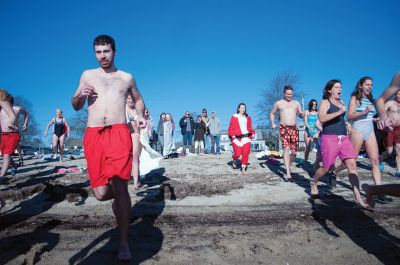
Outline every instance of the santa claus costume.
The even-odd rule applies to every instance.
[[[253,137],[255,133],[252,127],[252,122],[251,117],[247,115],[246,110],[246,105],[242,103],[238,106],[237,114],[234,114],[231,118],[229,127],[228,132],[229,137],[230,137],[234,153],[232,156],[233,160],[232,168],[236,168],[236,160],[242,155],[241,164],[243,174],[247,167],[248,159],[250,152],[250,148],[251,144],[250,142]]]

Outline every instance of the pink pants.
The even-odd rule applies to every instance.
[[[234,153],[232,156],[233,160],[235,160],[242,156],[241,164],[243,165],[247,165],[250,152],[250,148],[251,144],[250,142],[245,144],[241,147],[232,142],[232,146],[234,151]]]

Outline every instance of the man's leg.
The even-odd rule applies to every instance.
[[[242,163],[241,168],[242,166],[242,173],[245,173],[245,171],[247,168],[248,160],[250,152],[250,148],[251,144],[250,143],[246,143],[242,148]]]
[[[364,191],[366,195],[366,201],[369,206],[373,208],[374,206],[374,195],[387,195],[391,196],[400,197],[400,184],[387,184],[376,186],[371,186],[367,184],[362,184],[362,186],[361,186]]]
[[[291,152],[289,147],[285,146],[284,149],[284,163],[286,170],[286,178],[290,180],[292,179],[290,169],[291,161],[291,156],[290,152]]]
[[[205,148],[205,153],[209,153],[210,151],[210,135],[205,135],[205,146],[204,150]]]
[[[128,260],[132,259],[132,255],[129,246],[128,242],[129,232],[129,228],[131,213],[131,203],[128,191],[128,182],[115,177],[111,181],[111,185],[113,192],[115,196],[113,209],[115,210],[115,214],[117,221],[118,226],[120,233],[120,242],[118,258],[121,260]]]
[[[400,175],[400,144],[396,143],[395,145],[396,153],[396,173],[399,173]]]
[[[17,148],[17,150],[19,158],[19,166],[23,166],[23,158],[22,151],[20,145],[18,145]]]
[[[242,151],[242,147],[238,146],[232,142],[232,145],[234,153],[233,152],[232,159],[233,159],[232,164],[232,166],[235,170],[237,167],[237,160],[241,155]]]
[[[216,153],[219,154],[220,154],[220,136],[219,135],[215,136],[216,138]]]
[[[213,135],[209,136],[211,137],[211,154],[216,154],[215,151],[215,136]]]
[[[5,177],[5,176],[7,173],[7,171],[11,163],[12,158],[11,157],[10,155],[3,155],[3,165],[1,171],[1,173],[0,177]]]

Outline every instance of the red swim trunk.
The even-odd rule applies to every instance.
[[[10,155],[14,153],[20,141],[20,135],[18,131],[14,132],[5,132],[1,134],[1,141],[0,146],[1,154],[4,155]]]
[[[130,180],[131,176],[132,160],[132,141],[130,132],[128,126],[125,124],[117,124],[103,127],[91,127],[86,130],[83,141],[85,158],[86,158],[89,178],[91,186],[94,188],[106,185],[110,183],[110,179],[117,177],[123,180]]]
[[[295,152],[297,152],[298,148],[298,143],[299,139],[298,130],[296,125],[292,126],[284,125],[280,124],[279,127],[280,136],[283,148],[284,147],[288,147]]]
[[[392,130],[394,131],[384,131],[384,146],[387,147],[393,147],[394,144],[400,144],[400,127],[396,127]]]

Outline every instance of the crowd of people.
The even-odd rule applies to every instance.
[[[120,234],[118,260],[129,260],[133,258],[128,244],[131,204],[128,188],[129,181],[133,176],[134,188],[139,188],[139,173],[143,173],[141,165],[157,164],[161,157],[168,159],[175,150],[174,133],[178,124],[183,141],[182,154],[192,153],[220,155],[220,145],[221,123],[214,110],[209,117],[207,110],[203,109],[200,115],[194,118],[187,110],[176,125],[171,113],[162,113],[156,127],[131,74],[117,69],[113,62],[116,51],[114,38],[106,35],[101,35],[95,38],[93,45],[95,55],[100,67],[83,71],[79,84],[71,100],[72,107],[77,111],[88,105],[88,114],[87,127],[83,140],[85,158],[87,162],[88,176],[95,198],[100,201],[113,200],[112,208]],[[386,156],[395,149],[398,153],[400,145],[400,72],[395,75],[390,85],[376,102],[372,95],[372,78],[368,77],[361,78],[357,83],[347,108],[341,99],[342,87],[340,80],[330,80],[323,89],[323,100],[319,103],[315,100],[310,101],[308,109],[304,113],[298,101],[294,100],[294,88],[288,85],[283,88],[283,98],[275,103],[270,114],[271,128],[278,128],[275,122],[275,115],[279,112],[279,133],[284,151],[285,178],[289,181],[294,180],[289,168],[296,157],[298,149],[299,134],[296,122],[298,116],[304,118],[306,147],[305,160],[309,160],[310,142],[315,142],[318,149],[314,176],[310,183],[311,195],[318,196],[318,181],[331,169],[336,173],[342,168],[347,168],[350,181],[356,202],[364,208],[373,207],[373,196],[379,194],[400,196],[400,184],[382,184],[381,179],[378,146],[374,131],[374,122],[385,132]],[[17,168],[11,156],[17,148],[20,139],[17,124],[19,114],[25,116],[23,129],[26,128],[29,115],[22,107],[13,106],[13,97],[4,90],[0,90],[0,121],[2,130],[0,148],[3,158],[0,180],[5,176],[9,167]],[[233,147],[232,168],[239,168],[245,175],[248,168],[248,160],[250,152],[250,143],[255,134],[252,125],[252,120],[246,110],[246,104],[240,103],[231,117],[228,132]],[[64,141],[70,130],[61,110],[57,108],[55,117],[51,119],[45,131],[46,136],[50,126],[54,123],[53,136],[54,159],[59,151],[62,159]],[[366,202],[361,197],[356,161],[357,155],[363,145],[367,152],[372,166],[372,175],[375,185],[362,184],[362,187],[366,194]],[[157,142],[162,146],[162,156],[155,151]],[[400,175],[398,158],[396,158],[397,166],[396,176]],[[338,157],[343,165],[334,165]],[[1,208],[6,202],[0,197]]]
[[[318,181],[331,170],[335,180],[335,176],[341,169],[347,169],[349,178],[356,202],[363,208],[369,208],[374,206],[372,195],[374,193],[389,194],[398,196],[400,192],[399,185],[389,185],[384,188],[378,188],[381,184],[381,172],[384,166],[382,162],[383,158],[393,152],[393,146],[400,146],[400,136],[398,128],[400,124],[400,80],[400,71],[393,79],[390,86],[385,91],[381,98],[376,101],[372,94],[372,78],[366,76],[358,80],[347,108],[341,99],[342,91],[341,81],[335,79],[328,81],[323,90],[323,97],[318,110],[318,102],[314,99],[310,100],[307,110],[303,112],[298,101],[293,99],[294,89],[290,86],[285,86],[283,92],[284,98],[275,103],[270,114],[272,128],[277,128],[275,121],[275,114],[279,112],[279,131],[284,153],[284,165],[286,169],[286,181],[293,181],[290,169],[298,151],[299,134],[296,120],[297,116],[303,118],[306,129],[304,135],[306,146],[304,160],[308,162],[311,141],[315,142],[318,150],[316,159],[314,163],[314,175],[310,183],[312,197],[318,197]],[[356,161],[363,146],[370,160],[372,171],[372,176],[375,186],[365,184],[363,187],[368,196],[365,202],[361,196]],[[373,124],[377,122],[378,132],[384,134],[383,140],[386,150],[380,160],[377,139]],[[397,162],[395,177],[400,177],[399,166]],[[394,100],[389,99],[395,94]],[[396,155],[396,162],[400,159]],[[340,163],[336,164],[338,158]]]

